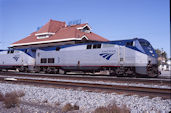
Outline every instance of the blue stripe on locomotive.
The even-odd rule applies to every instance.
[[[21,51],[34,58],[36,57],[36,52],[31,51],[34,49],[26,48],[24,49],[14,49],[4,50],[0,50],[0,52],[5,51],[10,51],[14,50],[15,51],[16,50]],[[35,49],[35,51],[36,51],[36,50]]]
[[[141,45],[129,46],[125,45],[129,42],[136,41],[140,42],[138,43],[142,42],[151,44],[146,40],[144,39],[133,38],[135,39],[121,40],[115,41],[101,42],[95,42],[87,43],[75,44],[67,45],[57,46],[49,47],[39,48],[45,51],[57,50],[56,49],[56,47],[60,47],[61,49],[64,48],[75,46],[82,45],[99,44],[113,44],[118,45],[125,46],[129,48],[143,53],[148,55],[149,56],[157,58],[158,57],[155,51],[150,44],[151,48],[150,49],[149,51],[148,47],[144,47]],[[150,53],[150,51],[151,49],[152,53]]]
[[[0,50],[0,52],[3,51],[5,50]]]

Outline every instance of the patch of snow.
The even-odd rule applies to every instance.
[[[3,80],[15,81],[17,81],[17,79],[13,78],[6,78]]]

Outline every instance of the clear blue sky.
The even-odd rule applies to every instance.
[[[7,47],[12,43],[21,39],[25,37],[37,29],[37,27],[41,26],[48,22],[50,18],[51,19],[62,21],[66,21],[67,23],[71,20],[81,19],[83,23],[88,22],[94,32],[110,40],[116,40],[133,38],[137,37],[146,39],[152,44],[154,48],[162,48],[166,51],[169,56],[170,54],[170,11],[169,0],[0,0],[0,49],[3,49]]]

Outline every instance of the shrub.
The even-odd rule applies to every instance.
[[[44,100],[43,103],[48,103],[48,100]]]
[[[75,105],[73,106],[69,103],[68,103],[62,108],[62,112],[66,112],[74,110],[79,110],[79,106]]]
[[[13,91],[14,92],[10,92],[5,94],[5,98],[10,97],[18,97],[17,94],[17,92]]]
[[[73,110],[79,110],[79,106],[76,105],[76,103],[73,107]]]
[[[126,106],[122,106],[120,109],[120,107],[116,107],[118,106],[114,104],[114,105],[106,107],[100,107],[95,109],[94,113],[130,113],[130,111]]]
[[[19,100],[18,96],[16,92],[12,92],[10,93],[6,93],[4,97],[4,103],[6,108],[9,108],[18,106],[20,101]]]
[[[119,106],[118,108],[116,104],[113,105],[108,108],[113,112],[111,113],[130,113],[130,110],[124,105],[120,108]]]
[[[17,97],[21,97],[25,96],[25,95],[24,91],[20,91],[22,90],[16,92]]]
[[[3,101],[4,100],[4,96],[0,91],[0,101]]]
[[[94,112],[95,113],[109,113],[109,111],[107,107],[105,107],[101,106],[101,107],[96,108]]]
[[[55,102],[55,106],[59,106],[61,104],[59,102]]]
[[[125,113],[131,113],[130,109],[127,108],[126,105],[123,105],[120,109],[119,107],[120,113],[124,112]]]
[[[72,105],[70,103],[66,104],[62,109],[62,112],[67,112],[72,110]]]

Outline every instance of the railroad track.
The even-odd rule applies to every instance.
[[[160,85],[164,85],[171,86],[171,79],[164,79],[148,78],[133,78],[123,77],[119,77],[103,76],[90,76],[84,75],[86,76],[68,75],[52,74],[48,74],[32,73],[18,73],[12,72],[14,73],[8,72],[0,72],[0,75],[4,75],[14,77],[12,76],[23,77],[28,77],[32,78],[36,77],[45,78],[62,79],[78,80],[93,81],[98,81],[111,82],[130,83],[141,83],[145,84]]]
[[[37,85],[54,86],[60,88],[69,88],[73,89],[82,88],[82,90],[86,90],[95,91],[110,92],[115,92],[131,94],[136,94],[146,96],[156,97],[157,96],[165,98],[169,98],[170,100],[171,90],[171,89],[159,88],[155,88],[131,86],[113,85],[101,84],[93,83],[89,83],[71,82],[60,81],[42,80],[30,79],[16,78],[18,79],[12,78],[0,77],[0,81],[3,82],[5,81],[6,82],[21,84],[26,84]]]

